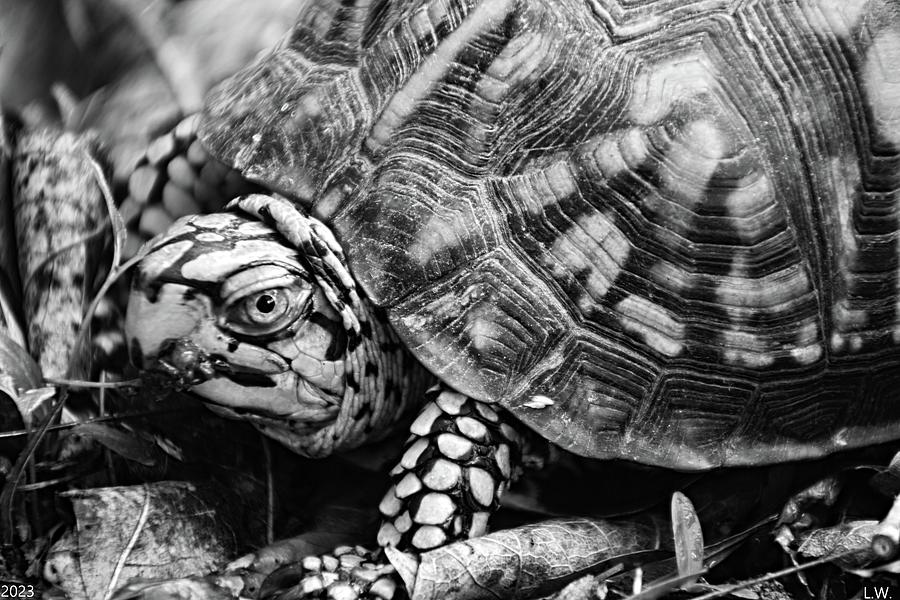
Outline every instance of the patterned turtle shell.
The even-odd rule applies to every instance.
[[[210,150],[249,178],[290,197],[332,227],[365,294],[385,311],[397,333],[418,359],[450,386],[477,399],[498,402],[548,439],[583,456],[620,458],[685,469],[791,460],[900,437],[900,4],[892,0],[440,0],[413,2],[312,0],[282,48],[218,88],[206,112],[201,136]]]

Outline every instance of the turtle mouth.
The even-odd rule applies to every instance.
[[[267,373],[251,367],[218,364],[219,368],[209,380],[192,386],[191,392],[199,396],[206,405],[215,410],[225,411],[224,415],[236,418],[248,418],[260,424],[260,419],[270,419],[265,426],[285,428],[284,419],[289,419],[296,423],[313,424],[333,420],[335,412],[340,405],[340,397],[334,396],[309,383],[292,371],[276,374]],[[296,425],[287,428],[296,433]]]
[[[275,380],[265,372],[261,370],[248,367],[237,367],[229,364],[223,360],[215,360],[214,357],[213,362],[215,373],[228,379],[237,385],[244,387],[275,387],[277,384]]]
[[[224,377],[236,385],[243,387],[275,387],[277,384],[270,374],[281,371],[234,364],[219,354],[210,354],[189,338],[179,338],[166,344],[151,367],[152,371],[169,379],[179,388],[188,388],[202,384],[216,377]]]

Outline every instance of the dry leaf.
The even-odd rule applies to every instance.
[[[77,521],[77,532],[56,544],[49,555],[45,572],[48,579],[66,591],[72,600],[105,598],[112,589],[123,586],[132,578],[177,578],[211,571],[228,559],[235,551],[232,530],[217,510],[214,500],[222,491],[203,488],[187,482],[161,482],[143,486],[101,488],[66,492],[65,496],[71,498]]]
[[[510,600],[536,597],[546,595],[587,574],[601,572],[617,564],[633,565],[671,555],[671,543],[663,528],[649,518],[630,520],[558,519],[497,532],[481,537],[448,545],[422,554],[418,560],[392,548],[386,550],[389,559],[404,579],[412,600],[470,600],[502,597]]]
[[[801,536],[798,552],[804,558],[819,558],[831,555],[845,555],[832,561],[843,569],[850,569],[863,567],[876,558],[872,549],[872,538],[878,526],[878,521],[863,520],[842,523],[833,527],[815,529]]]

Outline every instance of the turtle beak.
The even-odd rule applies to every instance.
[[[235,341],[218,329],[211,299],[187,285],[175,283],[163,283],[152,296],[140,289],[133,290],[129,299],[125,330],[132,362],[142,370],[167,379],[180,389],[189,388],[213,405],[252,411],[273,416],[302,414],[305,405],[310,403],[310,410],[321,412],[320,400],[310,401],[298,386],[297,377],[288,361],[277,354],[245,342],[234,347]]]

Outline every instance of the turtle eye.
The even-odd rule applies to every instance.
[[[287,311],[289,307],[286,299],[286,295],[281,289],[272,289],[251,296],[244,300],[243,305],[243,316],[245,321],[252,324],[257,325],[267,326],[274,322],[278,321]]]
[[[252,293],[234,303],[227,309],[225,317],[225,326],[237,333],[248,336],[260,336],[272,334],[292,324],[301,313],[303,305],[302,290],[287,288],[272,288]]]
[[[219,323],[221,327],[246,337],[257,337],[275,334],[286,329],[299,318],[310,301],[312,289],[309,283],[277,266],[261,266],[251,268],[231,276],[224,290],[224,309],[221,314]]]

